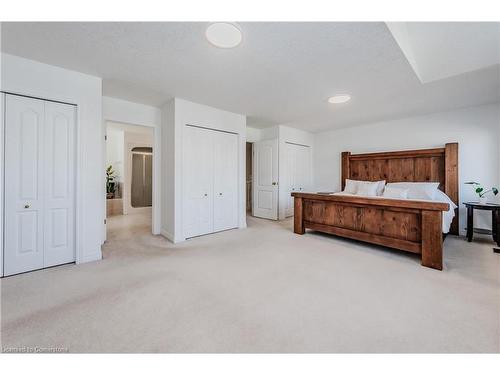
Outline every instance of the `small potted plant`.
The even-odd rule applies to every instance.
[[[117,178],[116,173],[113,169],[112,165],[109,165],[106,170],[106,190],[107,196],[106,194],[107,199],[113,199],[115,194],[116,186],[115,178]]]
[[[474,192],[478,195],[479,203],[481,204],[485,204],[487,203],[487,199],[486,194],[490,193],[491,192],[495,195],[497,195],[499,191],[497,187],[493,187],[490,189],[485,191],[484,187],[479,183],[478,182],[470,181],[472,182],[468,182],[464,183],[467,184],[471,185],[475,188]]]

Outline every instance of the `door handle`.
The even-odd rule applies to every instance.
[[[24,207],[25,209],[29,209],[30,207],[30,205],[29,204],[25,204]]]

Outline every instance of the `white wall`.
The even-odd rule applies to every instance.
[[[162,129],[161,133],[162,161],[162,170],[161,193],[162,197],[161,208],[161,234],[172,242],[176,242],[175,234],[176,232],[176,213],[181,221],[180,211],[176,210],[176,201],[175,197],[176,191],[176,181],[175,179],[176,167],[179,163],[176,157],[179,153],[175,146],[181,142],[179,131],[176,131],[175,118],[175,99],[172,99],[162,107]],[[177,241],[181,241],[180,237]]]
[[[182,160],[183,130],[186,124],[236,133],[239,137],[238,158],[239,179],[238,184],[238,190],[239,228],[246,227],[246,209],[245,205],[246,191],[245,172],[246,116],[229,112],[177,98],[174,98],[163,106],[162,111],[163,132],[162,143],[164,152],[162,161],[165,173],[162,181],[164,185],[163,192],[165,203],[162,208],[162,215],[165,219],[160,233],[174,242],[184,241],[182,223],[182,195],[183,187]]]
[[[127,124],[145,126],[153,128],[153,192],[152,225],[152,234],[160,234],[161,230],[161,201],[162,197],[161,188],[162,159],[161,152],[162,152],[161,131],[162,112],[160,108],[110,97],[102,96],[103,126],[104,129],[107,121],[112,121]],[[105,215],[105,195],[103,195],[102,201],[103,215]],[[103,233],[102,238],[106,239],[105,227],[103,227]]]
[[[77,263],[96,260],[101,258],[101,235],[103,224],[103,200],[104,172],[102,168],[104,157],[103,151],[102,108],[102,87],[100,78],[68,70],[7,54],[1,54],[2,63],[1,67],[2,81],[1,89],[8,92],[24,95],[76,104],[77,108],[77,201],[77,215],[76,219],[77,233],[76,244],[77,250],[76,257]]]
[[[4,229],[3,220],[4,213],[3,208],[3,204],[4,200],[3,198],[4,190],[3,192],[4,184],[4,167],[3,169],[4,161],[4,141],[3,137],[4,133],[4,105],[5,95],[2,93],[0,93],[0,165],[2,166],[2,170],[0,174],[0,277],[3,276],[3,238],[3,227]],[[0,77],[0,89],[1,87],[1,74]],[[1,67],[1,57],[0,59],[0,69]],[[0,312],[1,310],[1,300],[0,302]]]
[[[161,125],[161,109],[156,107],[151,106],[110,97],[102,96],[102,105],[103,117],[107,120],[137,125],[149,126],[153,127]]]
[[[120,129],[110,126],[108,126],[106,130],[107,139],[106,144],[106,166],[112,165],[117,175],[115,181],[119,183],[123,183],[125,174],[124,171],[124,131]]]
[[[498,184],[500,180],[499,161],[499,128],[500,114],[498,105],[489,105],[391,121],[375,123],[316,134],[314,163],[315,177],[314,182],[316,190],[340,190],[340,152],[347,151],[357,153],[412,149],[442,147],[446,143],[459,142],[459,180],[460,202],[477,200],[471,188],[463,183],[472,180],[479,181],[488,187]],[[480,227],[490,228],[490,216],[479,213],[477,222]],[[460,205],[460,229],[465,228],[466,215],[464,207]]]
[[[247,127],[246,130],[246,141],[252,143],[261,140],[261,129],[254,128],[250,127]]]

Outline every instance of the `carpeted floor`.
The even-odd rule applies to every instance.
[[[418,256],[315,233],[299,236],[292,233],[290,220],[281,223],[249,218],[247,228],[196,238],[174,246],[162,238],[149,235],[149,218],[142,216],[110,218],[108,240],[103,250],[104,260],[88,264],[63,266],[2,279],[1,345],[6,350],[15,347],[63,348],[73,352],[500,352],[500,255],[492,253],[492,243],[485,240],[469,244],[460,238],[448,237],[445,243],[445,270],[441,272],[420,266]]]

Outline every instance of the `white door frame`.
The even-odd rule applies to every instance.
[[[36,97],[28,94],[8,91],[0,91],[2,103],[0,107],[0,144],[1,184],[0,225],[0,277],[4,276],[4,244],[5,238],[4,233],[5,209],[4,211],[5,191],[4,186],[5,162],[4,153],[5,131],[5,101],[7,95],[15,95],[38,100],[48,101],[75,106],[75,154],[75,212],[75,263],[78,264],[84,261],[83,246],[82,247],[80,228],[83,203],[83,195],[80,187],[82,182],[82,169],[81,167],[83,159],[81,155],[81,140],[80,109],[78,104],[69,99],[61,98],[48,98]]]
[[[161,231],[161,158],[161,125],[151,124],[128,123],[120,119],[116,119],[111,116],[102,119],[102,138],[104,141],[106,134],[107,122],[114,122],[129,125],[147,127],[153,129],[153,139],[152,143],[153,153],[152,172],[153,176],[152,189],[152,224],[151,233],[154,235],[159,235]],[[102,243],[104,243],[106,239],[106,227],[105,220],[107,216],[106,213],[106,185],[103,183],[102,203],[103,223]],[[105,170],[107,166],[106,153],[106,140],[103,144],[102,164],[103,168],[103,181],[105,177]]]

